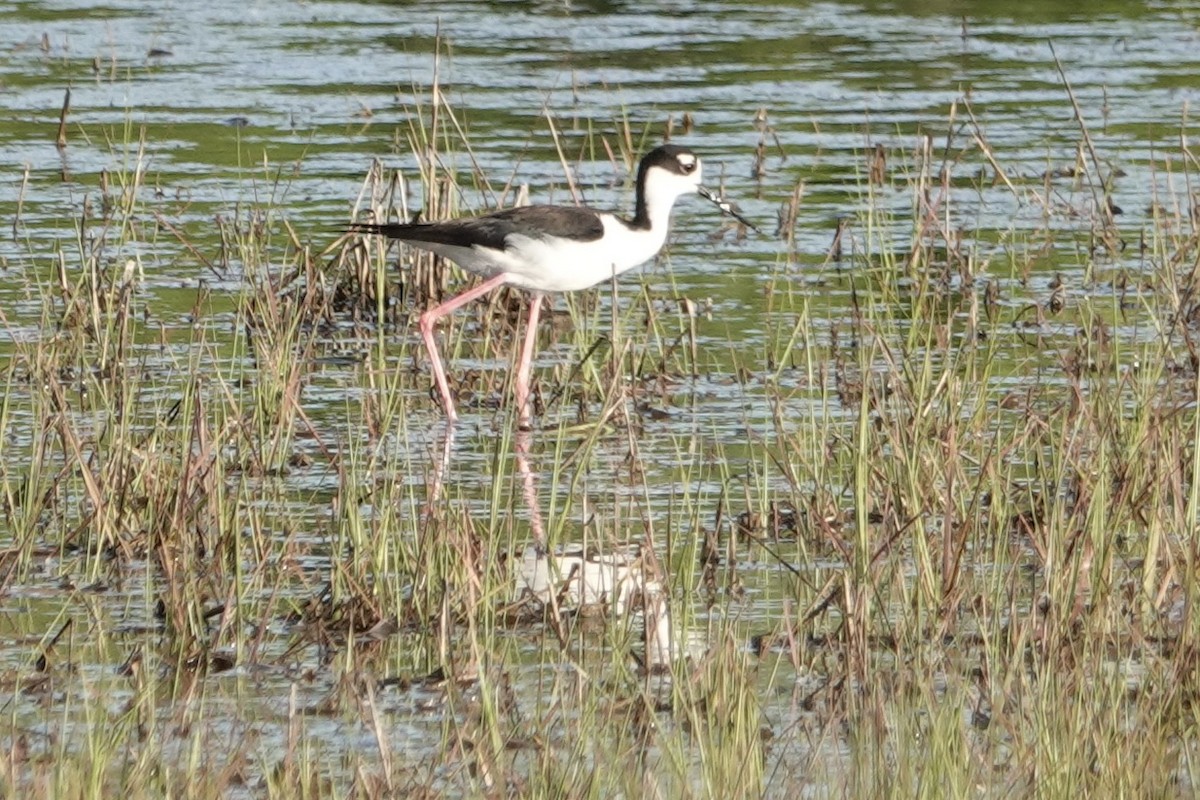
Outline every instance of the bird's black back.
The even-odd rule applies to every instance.
[[[391,223],[381,224],[355,223],[350,228],[351,232],[376,234],[403,241],[466,247],[479,246],[499,250],[505,250],[508,237],[514,234],[537,239],[560,238],[583,242],[594,241],[602,237],[604,230],[602,222],[597,213],[585,207],[540,205],[518,207],[480,216],[433,223]]]

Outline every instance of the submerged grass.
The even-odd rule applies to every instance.
[[[0,453],[0,590],[7,608],[0,794],[25,797],[450,796],[613,797],[1184,795],[1196,786],[1196,528],[1199,506],[1194,219],[1165,200],[1137,231],[1122,229],[1109,211],[1091,137],[1078,175],[1020,183],[1007,174],[979,128],[952,112],[942,149],[926,138],[910,153],[868,147],[854,216],[839,223],[827,261],[804,264],[791,236],[763,283],[761,350],[750,351],[720,324],[721,300],[624,284],[560,301],[543,337],[534,388],[541,422],[529,450],[541,508],[526,508],[506,385],[522,296],[505,292],[450,319],[440,335],[472,430],[464,441],[440,431],[421,350],[407,320],[461,278],[443,265],[405,252],[400,274],[382,243],[340,239],[320,253],[287,225],[287,208],[254,205],[220,218],[217,246],[147,207],[144,166],[137,158],[112,174],[97,218],[85,207],[73,243],[31,244],[22,290],[37,303],[40,335],[22,336],[10,313]],[[561,608],[520,593],[514,575],[540,512],[554,552],[581,544],[596,558],[639,548],[639,570],[665,587],[675,652],[664,664],[651,659],[641,614]],[[469,181],[453,172],[448,146],[470,156],[464,132],[437,86],[407,137],[417,159],[426,214],[454,213],[458,198],[488,184],[472,158]],[[237,286],[226,298],[199,287],[185,326],[158,319],[137,255],[166,238]],[[1044,225],[1000,231],[966,229],[981,170],[1045,213]],[[405,179],[376,165],[365,180],[357,213],[409,217]],[[591,131],[578,151],[628,155],[636,135],[627,127],[611,141]],[[803,186],[784,185],[784,228],[803,220]],[[764,187],[772,181],[767,147],[755,163]],[[849,302],[835,307],[823,290],[836,286]]]

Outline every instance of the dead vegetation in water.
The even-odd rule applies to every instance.
[[[554,546],[583,541],[601,556],[631,542],[654,554],[670,596],[678,658],[650,671],[638,618],[557,614],[513,588],[513,561],[530,536],[513,469],[511,427],[502,407],[519,296],[503,294],[452,320],[440,334],[483,432],[459,454],[481,478],[455,471],[437,502],[427,502],[438,454],[426,437],[437,411],[408,315],[441,297],[461,276],[427,257],[396,269],[396,251],[344,238],[320,254],[266,208],[216,220],[216,243],[141,207],[142,172],[116,175],[96,219],[85,209],[74,245],[55,251],[48,280],[30,281],[44,334],[13,345],[5,375],[0,590],[26,612],[0,672],[9,727],[0,757],[3,792],[39,795],[499,796],[755,796],[809,791],[841,795],[1187,794],[1196,742],[1195,537],[1198,514],[1196,230],[1190,213],[1155,211],[1146,230],[1130,231],[1115,219],[1086,129],[1077,170],[1024,181],[1006,171],[973,116],[953,112],[944,145],[922,136],[911,150],[865,147],[859,214],[838,222],[825,263],[810,265],[851,298],[835,319],[797,277],[795,237],[807,188],[790,182],[781,217],[785,256],[764,296],[765,352],[710,353],[712,322],[702,299],[665,300],[644,289],[565,301],[568,323],[548,331],[572,359],[538,364],[542,425],[535,454]],[[131,249],[153,231],[179,243],[216,280],[237,282],[229,298],[199,287],[186,334],[162,325]],[[1058,216],[1036,233],[962,230],[961,188],[987,179]],[[694,385],[741,391],[770,412],[746,416],[744,437],[700,424],[678,433],[667,423],[704,410]],[[412,131],[429,213],[455,213],[463,189],[425,146],[442,138]],[[401,179],[375,167],[365,179],[360,206],[379,216],[411,213]],[[772,186],[772,128],[762,114],[755,179]],[[311,414],[311,390],[332,385],[345,394],[344,412]],[[1086,265],[1054,260],[1058,236],[1088,241]],[[1077,183],[1092,202],[1064,212],[1058,180]],[[912,196],[906,213],[887,211],[885,188]],[[608,152],[634,150],[628,128]]]

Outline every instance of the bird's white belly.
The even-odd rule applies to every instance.
[[[652,259],[665,243],[665,230],[632,230],[607,216],[604,220],[605,234],[601,239],[580,242],[563,239],[547,240],[510,235],[505,253],[495,253],[494,265],[509,275],[511,284],[524,289],[549,292],[577,291],[596,285]]]

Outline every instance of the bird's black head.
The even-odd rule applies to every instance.
[[[702,171],[700,159],[694,152],[687,148],[678,145],[664,144],[655,148],[645,155],[641,161],[639,168],[639,179],[644,180],[645,175],[651,170],[660,169],[670,174],[691,179],[693,185],[699,185]]]
[[[638,195],[639,205],[635,223],[647,224],[650,204],[663,203],[668,210],[677,198],[694,191],[714,203],[721,211],[757,231],[757,227],[739,213],[733,204],[702,185],[702,166],[699,157],[690,149],[677,145],[665,144],[655,148],[645,155],[640,163],[638,175]]]

